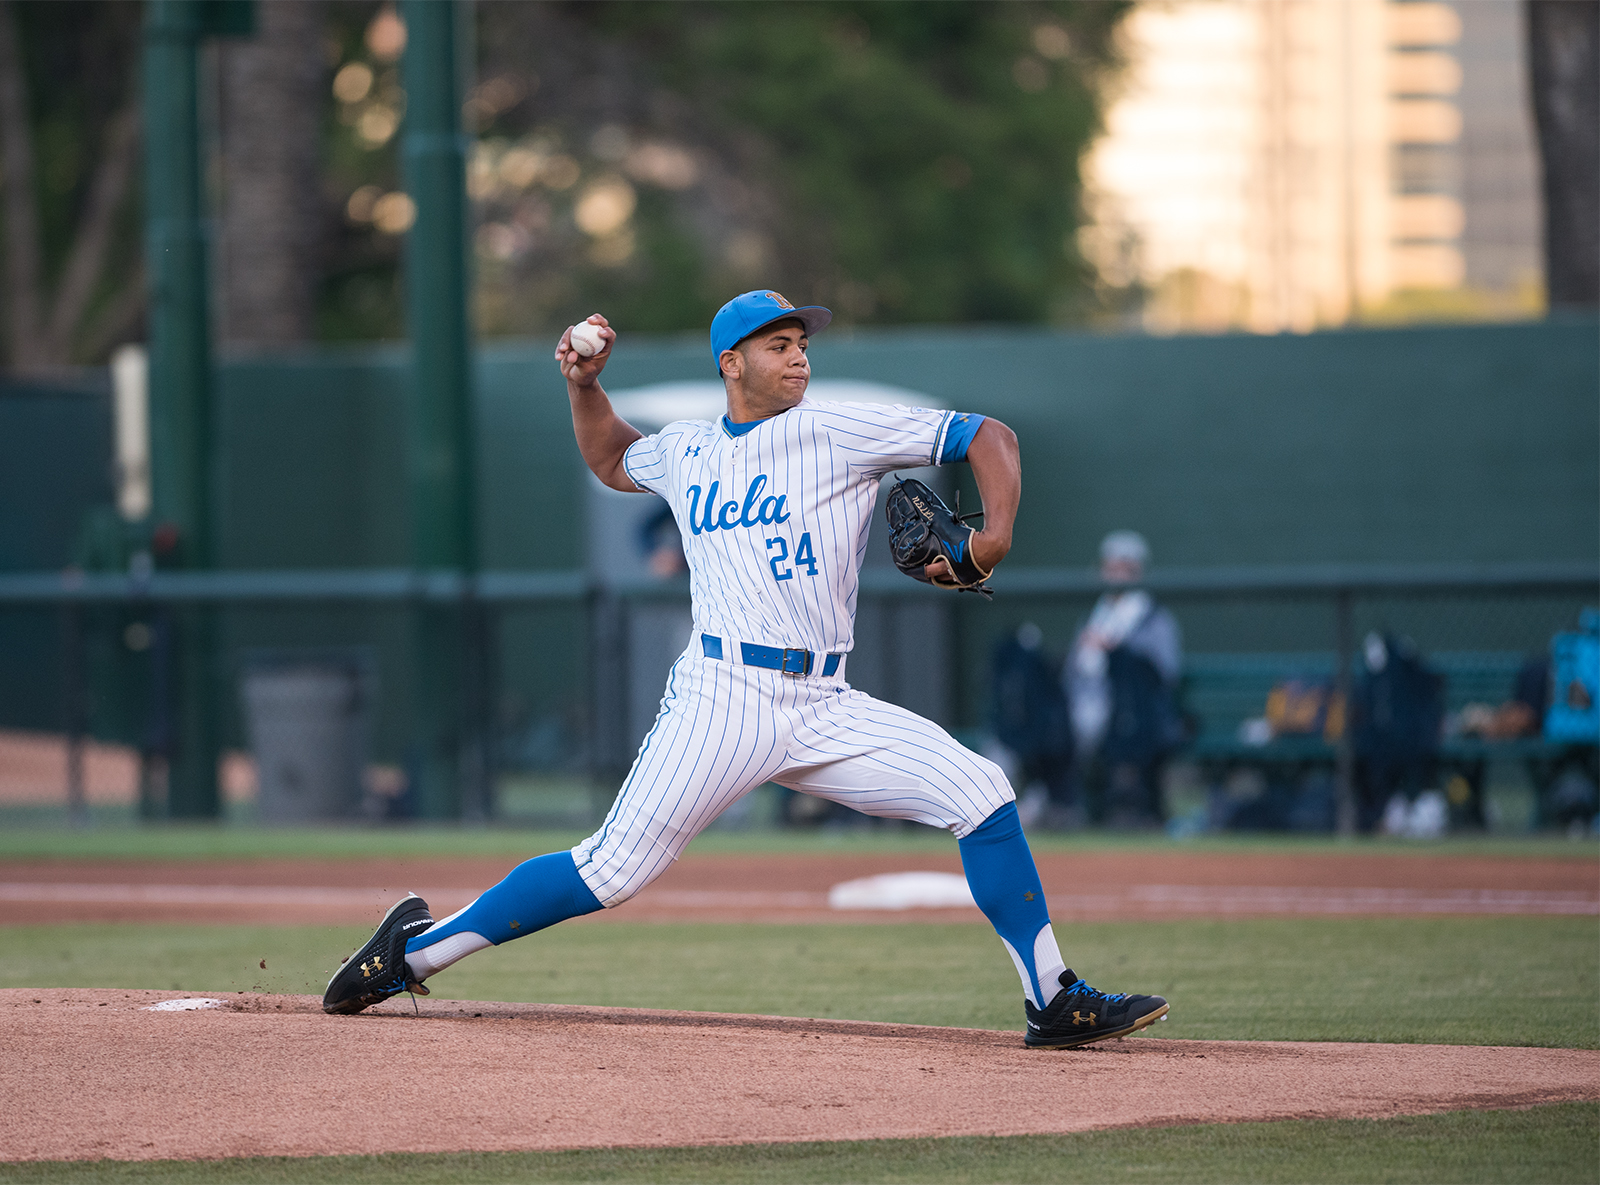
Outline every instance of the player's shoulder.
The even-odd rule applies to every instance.
[[[949,413],[944,410],[881,402],[812,401],[807,399],[786,414],[803,416],[795,423],[806,423],[835,443],[850,448],[876,448],[876,442],[911,434],[920,435],[940,432]]]
[[[814,400],[808,396],[788,414],[800,413],[821,421],[842,423],[880,422],[885,420],[944,415],[943,410],[899,403],[852,401]]]
[[[711,421],[697,420],[677,420],[668,423],[647,436],[665,441],[682,440],[698,440],[714,435],[717,427]]]
[[[693,419],[683,419],[670,422],[662,427],[661,434],[671,433],[677,435],[703,435],[715,432],[717,427],[716,423],[711,420]]]

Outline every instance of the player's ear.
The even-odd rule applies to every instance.
[[[729,379],[737,380],[742,378],[742,370],[744,359],[743,355],[736,349],[729,349],[722,352],[719,359],[723,376]]]

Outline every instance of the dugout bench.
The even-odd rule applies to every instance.
[[[1292,682],[1334,684],[1335,658],[1326,652],[1238,654],[1198,654],[1187,657],[1180,695],[1191,736],[1177,756],[1193,761],[1215,798],[1239,771],[1259,772],[1278,801],[1273,812],[1245,813],[1245,826],[1287,826],[1293,829],[1326,830],[1333,828],[1333,789],[1339,754],[1336,739],[1316,734],[1262,736],[1247,723],[1263,719],[1272,689]],[[1451,827],[1485,827],[1484,792],[1490,764],[1498,760],[1521,763],[1535,792],[1535,827],[1554,825],[1569,806],[1554,795],[1563,774],[1575,770],[1593,783],[1600,779],[1600,757],[1597,746],[1547,740],[1543,737],[1491,740],[1473,736],[1446,736],[1434,757],[1435,781],[1450,801]],[[1527,657],[1519,652],[1438,652],[1427,657],[1428,665],[1443,677],[1446,716],[1474,702],[1496,705],[1508,699]]]

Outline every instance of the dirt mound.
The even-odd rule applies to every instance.
[[[1371,1117],[1600,1098],[1600,1051],[1452,1046],[1174,1041],[1144,1036],[1068,1052],[1027,1051],[1016,1033],[833,1021],[422,999],[418,1016],[404,996],[358,1017],[326,1017],[313,997],[238,994],[153,1012],[176,993],[114,990],[0,990],[8,1056],[0,1061],[0,1155],[7,1159],[136,1159],[677,1145],[1064,1132],[1098,1128],[1311,1117]]]

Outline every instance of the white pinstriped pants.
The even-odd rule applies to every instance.
[[[850,688],[840,677],[794,676],[703,657],[699,633],[693,634],[690,648],[672,667],[659,713],[602,827],[572,850],[580,876],[605,907],[619,906],[664,872],[697,834],[740,797],[767,781],[837,802],[872,816],[916,820],[963,837],[1015,796],[999,766],[962,746],[934,722]]]

